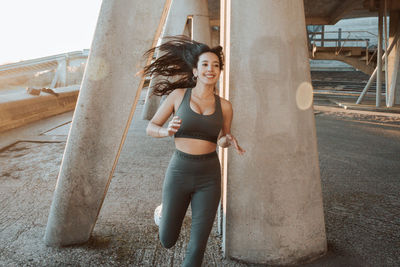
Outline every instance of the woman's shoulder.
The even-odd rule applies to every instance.
[[[173,102],[175,106],[179,106],[183,99],[186,91],[188,89],[182,88],[178,88],[180,89],[174,89],[168,96],[169,100],[170,98],[172,102]]]
[[[175,100],[180,99],[182,99],[185,93],[186,89],[174,89],[170,94],[169,92],[168,98],[171,99]]]
[[[175,89],[168,95],[175,98],[176,97],[183,96],[185,93],[187,89],[185,88],[178,88],[180,89]]]
[[[220,97],[220,101],[222,110],[230,110],[232,109],[232,105],[230,101],[222,97]]]

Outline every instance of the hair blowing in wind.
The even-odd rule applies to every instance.
[[[196,82],[193,75],[193,69],[197,67],[198,60],[200,55],[207,52],[212,52],[218,56],[221,71],[223,68],[223,54],[221,45],[210,49],[208,45],[191,40],[185,36],[171,36],[163,38],[167,41],[166,42],[145,52],[144,57],[146,57],[158,50],[160,56],[150,64],[143,68],[143,75],[155,78],[153,85],[152,83],[153,94],[161,96],[166,95],[179,88],[191,88],[195,86]]]

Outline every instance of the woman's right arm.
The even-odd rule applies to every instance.
[[[146,133],[150,136],[158,138],[164,137],[171,136],[178,130],[181,124],[181,120],[178,116],[174,116],[172,120],[169,123],[167,128],[162,127],[171,115],[174,109],[174,104],[176,100],[179,95],[179,90],[175,90],[170,93],[157,111],[153,118],[150,121],[146,129]]]

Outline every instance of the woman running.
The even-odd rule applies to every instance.
[[[146,130],[148,135],[158,138],[173,136],[176,149],[169,163],[164,180],[162,194],[162,212],[159,225],[159,237],[162,244],[165,248],[170,248],[176,243],[189,203],[191,204],[192,214],[191,232],[183,266],[201,266],[208,238],[213,224],[220,199],[221,185],[220,163],[216,152],[217,144],[222,147],[227,147],[232,144],[240,155],[245,152],[230,131],[233,113],[231,103],[215,94],[215,87],[223,67],[223,55],[221,45],[214,48],[181,36],[167,38],[167,42],[146,52],[146,56],[158,49],[162,55],[152,63],[146,66],[143,71],[144,75],[156,77],[153,89],[156,96],[168,95],[148,125]],[[175,114],[166,128],[162,127],[169,118],[171,114]],[[157,212],[161,212],[161,205],[156,209],[155,218],[157,220]]]

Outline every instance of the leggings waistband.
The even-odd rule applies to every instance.
[[[218,155],[216,151],[211,152],[206,154],[198,154],[200,155],[193,154],[189,154],[181,151],[177,149],[176,148],[174,154],[178,156],[179,157],[188,159],[201,160],[214,158],[219,156]]]

